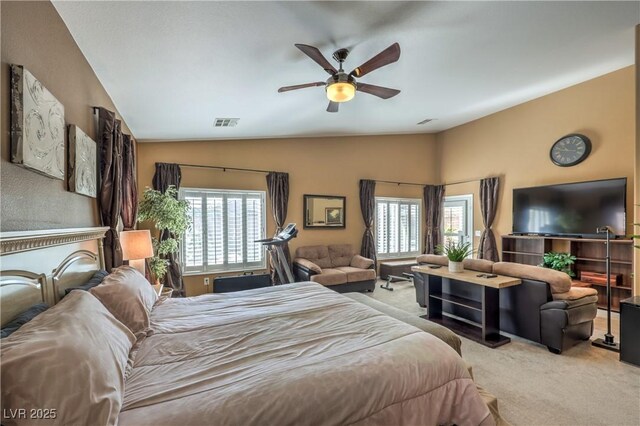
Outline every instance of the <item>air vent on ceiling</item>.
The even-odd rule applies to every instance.
[[[426,118],[428,119],[426,119],[422,121],[417,123],[417,125],[421,125],[426,124],[436,119]]]
[[[234,127],[238,124],[239,118],[216,118],[214,123],[214,127]]]

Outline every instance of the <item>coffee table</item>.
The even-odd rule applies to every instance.
[[[466,270],[459,273],[450,272],[445,266],[434,269],[427,265],[413,267],[412,272],[424,274],[428,304],[427,319],[445,326],[460,335],[492,348],[500,346],[510,342],[509,338],[500,334],[499,289],[521,284],[521,279],[498,275],[492,278],[477,277],[483,272]]]

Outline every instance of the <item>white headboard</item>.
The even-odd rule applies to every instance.
[[[35,303],[40,290],[42,300],[50,305],[57,303],[64,294],[64,289],[78,285],[90,278],[96,270],[104,268],[103,246],[102,241],[108,227],[93,227],[46,230],[6,232],[0,233],[0,301],[3,307],[12,305],[11,314],[22,312]],[[8,320],[3,313],[2,318],[3,325]]]
[[[0,326],[3,326],[19,314],[23,312],[33,305],[47,301],[47,293],[46,278],[44,274],[38,274],[25,271],[17,271],[7,270],[2,272],[2,276],[0,276]]]

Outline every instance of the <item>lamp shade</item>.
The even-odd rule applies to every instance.
[[[153,256],[153,249],[150,232],[149,230],[135,230],[131,231],[124,231],[120,233],[120,241],[123,252],[123,260],[132,260],[145,259]]]

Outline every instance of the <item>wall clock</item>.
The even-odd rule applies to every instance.
[[[575,166],[583,161],[589,156],[592,147],[591,142],[586,136],[579,134],[570,134],[561,138],[552,145],[550,152],[550,158],[553,163],[558,166],[565,167]]]

